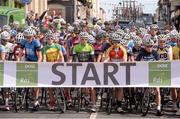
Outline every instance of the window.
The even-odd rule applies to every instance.
[[[7,24],[7,17],[2,15],[0,15],[0,27],[2,27]]]

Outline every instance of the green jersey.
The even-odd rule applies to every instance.
[[[51,45],[47,45],[43,47],[43,57],[45,54],[47,62],[53,62],[58,61],[60,57],[59,53],[61,50],[61,45],[54,43]]]
[[[76,45],[75,45],[73,49],[73,55],[77,55],[79,63],[80,62],[87,62],[91,61],[91,56],[94,55],[94,50],[93,46],[89,44],[83,45],[80,43]]]

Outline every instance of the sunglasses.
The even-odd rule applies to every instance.
[[[49,38],[47,39],[48,41],[53,40],[52,38]]]
[[[81,40],[86,40],[87,41],[89,39],[85,38],[81,38]]]
[[[165,43],[165,41],[159,41],[159,43]]]
[[[152,45],[150,45],[145,47],[149,48],[152,48],[154,46]]]

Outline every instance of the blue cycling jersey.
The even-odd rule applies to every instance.
[[[25,49],[25,57],[26,61],[38,61],[38,59],[36,51],[41,51],[41,45],[39,41],[40,40],[33,39],[32,42],[28,42],[25,38],[24,40],[22,40],[21,44],[21,48]]]
[[[5,53],[6,52],[5,49],[5,45],[4,47],[1,43],[0,45],[0,53]]]
[[[61,46],[61,48],[63,55],[66,55],[67,54],[66,50],[64,46]]]
[[[157,52],[158,51],[153,50],[151,51],[153,52],[149,53],[144,49],[142,49],[136,58],[136,61],[154,61],[159,60],[159,56]]]
[[[168,41],[168,45],[172,46],[173,47],[177,45],[177,43],[175,42],[170,41],[169,43]]]
[[[134,46],[134,44],[133,40],[130,40],[127,45],[127,51],[128,53],[132,53],[132,50]]]

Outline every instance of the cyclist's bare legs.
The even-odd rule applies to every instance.
[[[35,98],[34,102],[35,100],[34,105],[35,103],[35,106],[38,101],[40,89],[38,88],[34,88],[34,98]]]
[[[53,88],[49,88],[49,94],[50,102],[54,102],[54,97],[53,90],[54,92]]]
[[[176,88],[171,88],[170,92],[173,102],[173,109],[174,111],[177,107],[177,96],[178,94]]]
[[[155,88],[156,94],[156,98],[157,110],[161,111],[161,101],[160,88],[158,87],[159,88]]]
[[[93,88],[91,88],[91,99],[93,103],[94,106],[96,103],[96,90]]]
[[[117,106],[118,106],[117,110],[118,112],[122,112],[123,110],[122,111],[122,107],[123,93],[123,88],[116,88],[115,90],[116,94],[115,92],[117,100]]]

